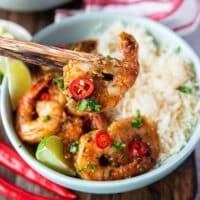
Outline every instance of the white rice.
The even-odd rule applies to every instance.
[[[195,89],[194,75],[191,62],[187,61],[180,53],[175,53],[175,49],[167,47],[163,44],[160,44],[160,52],[158,56],[158,48],[155,43],[155,39],[145,28],[135,25],[126,27],[123,23],[117,22],[104,32],[100,34],[97,37],[99,43],[98,47],[98,51],[104,55],[110,55],[113,57],[122,58],[119,46],[118,34],[122,31],[133,34],[138,42],[139,44],[139,54],[140,72],[135,84],[126,94],[114,110],[107,115],[113,119],[120,119],[132,116],[136,114],[136,110],[139,109],[142,115],[157,123],[157,128],[160,139],[161,152],[160,153],[159,163],[163,163],[166,159],[180,151],[186,144],[190,136],[190,131],[196,122],[199,116],[198,116],[200,105],[198,95]],[[192,94],[185,94],[176,89],[180,86],[185,86],[193,88]]]

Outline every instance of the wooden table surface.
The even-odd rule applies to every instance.
[[[172,173],[165,178],[147,187],[138,190],[132,191],[126,193],[111,195],[98,195],[76,192],[78,195],[80,200],[161,200],[159,199],[168,200],[185,200],[200,199],[200,192],[198,192],[198,183],[200,179],[199,173],[196,173],[200,167],[200,148],[198,144],[195,152],[177,169]],[[54,14],[53,10],[43,12],[33,13],[23,13],[11,12],[4,10],[0,10],[0,19],[7,19],[15,22],[23,26],[33,34],[34,34],[41,29],[47,25],[53,22]],[[53,194],[46,191],[36,185],[34,185],[15,174],[6,169],[2,166],[0,166],[0,176],[2,176],[21,187],[32,192],[48,196],[54,196]],[[200,40],[196,41],[195,42],[194,37],[186,37],[185,39],[190,43],[200,56]],[[3,129],[2,124],[0,124],[0,139],[6,140],[8,142]],[[77,6],[80,1],[75,1],[76,3],[67,4],[65,7],[77,8]],[[200,26],[194,34],[194,36],[200,35]],[[8,199],[0,195],[0,200],[6,200]]]

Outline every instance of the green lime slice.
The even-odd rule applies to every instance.
[[[38,160],[49,167],[58,171],[65,174],[74,176],[76,174],[73,168],[72,161],[68,159],[65,159],[64,156],[63,151],[64,153],[63,147],[63,143],[61,138],[57,136],[53,135],[43,139],[38,145],[36,152],[36,159]]]
[[[8,78],[8,85],[9,93],[13,110],[15,110],[17,106],[20,99],[28,89],[31,85],[31,75],[26,65],[22,62],[18,60],[9,60],[6,66],[7,66],[7,70],[6,70]]]
[[[1,56],[0,57],[0,70],[4,75],[6,73],[6,69],[7,67],[6,68],[7,62],[7,60],[8,58]]]
[[[6,57],[0,56],[0,84],[1,84],[3,77],[6,73],[7,65],[8,58]],[[4,27],[0,27],[0,36],[2,37],[11,38],[9,39],[14,39],[14,35],[13,35],[10,33],[6,31]]]

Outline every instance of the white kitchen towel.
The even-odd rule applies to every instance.
[[[124,13],[132,15],[138,15],[147,17],[160,22],[166,25],[170,28],[175,31],[179,34],[183,36],[187,35],[194,31],[198,25],[200,18],[200,0],[85,0],[84,2],[83,9],[79,10],[68,10],[60,9],[56,10],[55,17],[55,22],[59,22],[61,20],[65,17],[68,17],[74,15],[81,14],[87,12],[87,13],[92,12],[110,12],[119,13],[123,14]]]

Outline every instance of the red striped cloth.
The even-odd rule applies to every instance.
[[[70,16],[72,15],[81,14],[85,12],[112,12],[119,13],[123,14],[124,13],[132,15],[138,15],[147,17],[160,22],[168,26],[172,29],[177,32],[181,35],[185,35],[189,34],[195,30],[200,20],[200,0],[85,0],[84,2],[83,9],[79,10],[57,10],[55,16],[55,21],[58,22],[64,17]]]

